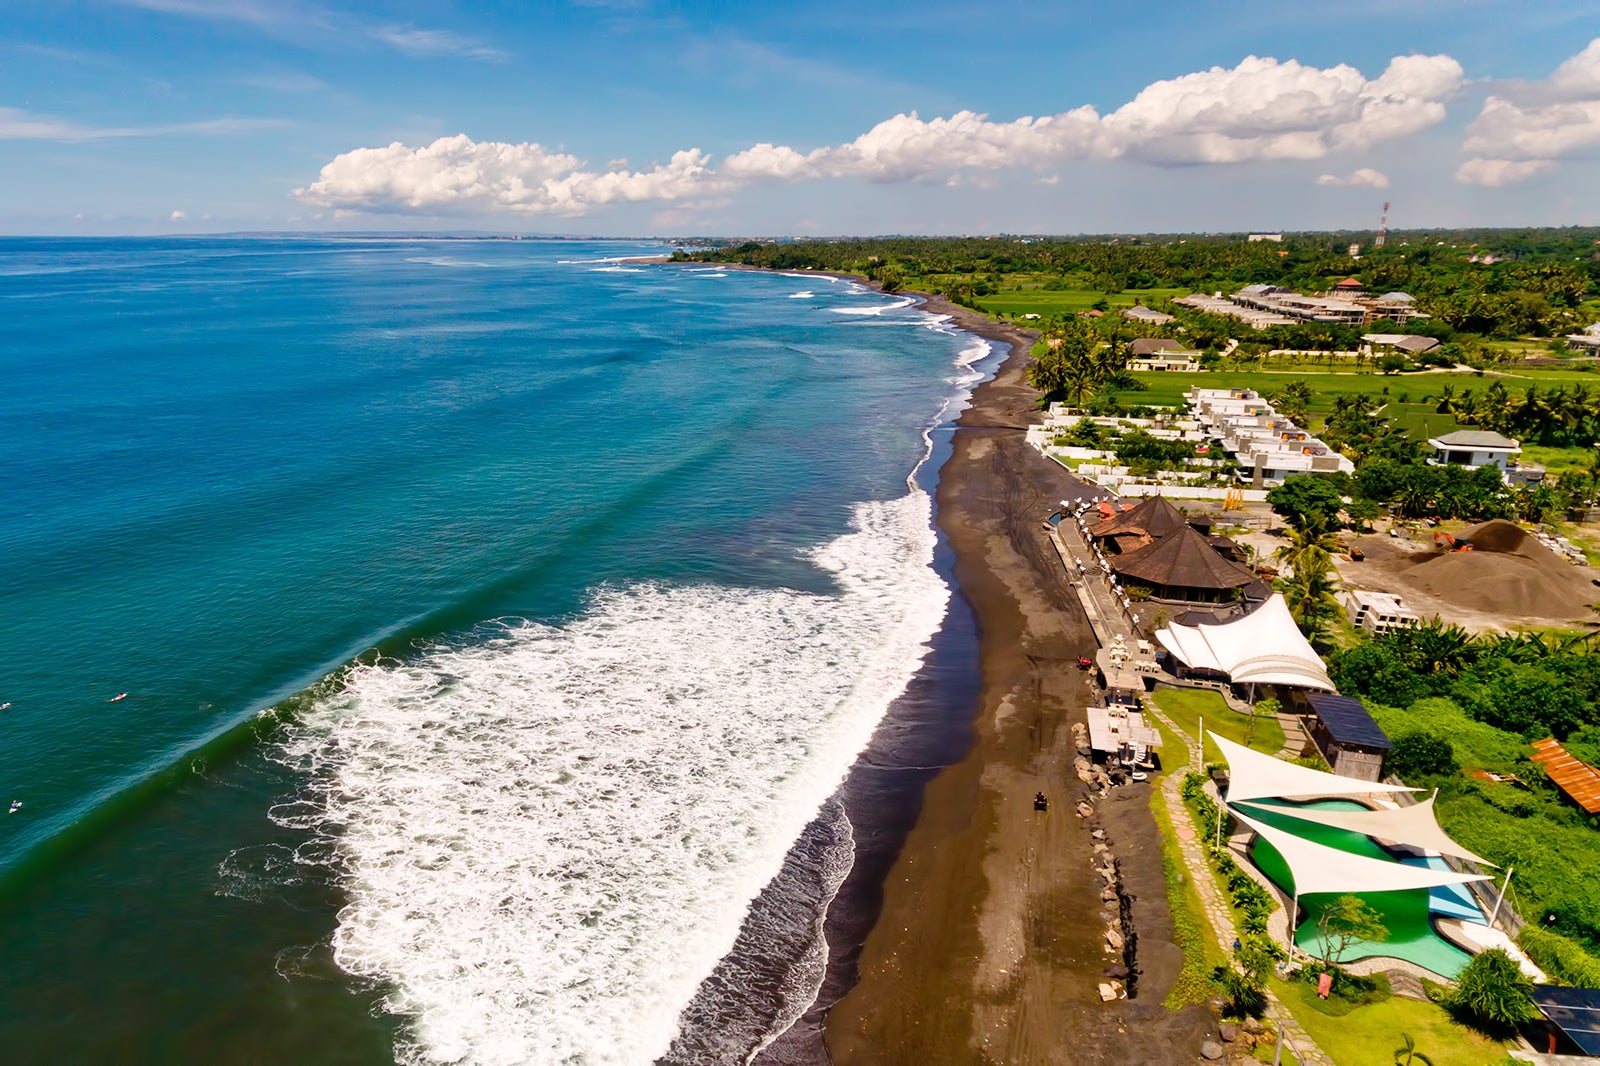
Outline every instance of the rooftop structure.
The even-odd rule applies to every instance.
[[[1168,351],[1180,351],[1184,348],[1177,340],[1168,338],[1137,338],[1128,344],[1128,354],[1135,359]]]
[[[1579,333],[1568,335],[1565,339],[1571,345],[1600,350],[1600,322],[1595,322]]]
[[[1332,692],[1334,687],[1322,662],[1295,623],[1281,594],[1274,593],[1263,605],[1247,615],[1226,623],[1189,626],[1174,623],[1156,633],[1157,639],[1186,669],[1227,676],[1233,683],[1272,684]]]
[[[1236,592],[1260,581],[1254,572],[1222,556],[1203,535],[1185,524],[1178,530],[1128,554],[1111,558],[1111,567],[1123,581],[1147,587],[1153,595],[1161,598],[1201,602],[1229,601],[1235,598]]]
[[[1343,595],[1351,622],[1373,636],[1380,636],[1395,629],[1414,627],[1419,624],[1420,619],[1416,612],[1406,606],[1400,597],[1390,593],[1353,589],[1347,589]]]
[[[1247,242],[1280,242],[1284,239],[1282,232],[1272,233],[1267,233],[1251,233],[1247,235]]]
[[[1359,700],[1333,693],[1307,693],[1305,699],[1316,719],[1312,729],[1312,738],[1334,771],[1342,775],[1369,781],[1381,779],[1384,754],[1392,748],[1389,738],[1371,717]]]
[[[1223,446],[1248,472],[1248,476],[1257,487],[1280,483],[1288,477],[1311,472],[1354,472],[1354,463],[1275,410],[1272,405],[1251,389],[1203,389],[1195,387],[1187,395],[1195,418],[1201,426],[1222,442]]]
[[[1294,320],[1285,315],[1249,309],[1224,298],[1219,293],[1212,296],[1193,294],[1172,300],[1175,304],[1208,313],[1236,318],[1255,329],[1265,329],[1272,326],[1292,324]]]
[[[1371,333],[1362,335],[1362,339],[1372,350],[1389,349],[1412,355],[1428,353],[1441,347],[1441,342],[1435,338],[1416,335]]]
[[[1200,369],[1199,361],[1200,353],[1183,347],[1178,341],[1167,338],[1138,338],[1129,343],[1128,350],[1130,357],[1129,369],[1145,371],[1158,371],[1169,370],[1190,372]]]
[[[1532,1000],[1543,1015],[1577,1046],[1582,1055],[1600,1057],[1600,990],[1544,985],[1536,985],[1530,993]],[[1575,1061],[1593,1061],[1588,1059]]]
[[[1322,296],[1305,295],[1276,285],[1260,283],[1245,286],[1226,300],[1219,293],[1210,297],[1197,294],[1175,300],[1179,304],[1212,313],[1235,317],[1258,329],[1301,322],[1362,325],[1386,319],[1400,323],[1430,317],[1415,309],[1415,299],[1405,292],[1390,292],[1378,297],[1367,296],[1356,279],[1347,279]]]
[[[1492,431],[1476,430],[1460,430],[1431,439],[1426,443],[1435,451],[1428,461],[1432,465],[1454,464],[1474,468],[1492,465],[1504,472],[1521,452],[1519,442]]]
[[[1600,813],[1600,772],[1572,756],[1559,742],[1551,738],[1534,743],[1535,752],[1531,761],[1543,763],[1549,779],[1580,807],[1590,814]]]
[[[1140,305],[1136,305],[1122,310],[1122,316],[1130,320],[1159,325],[1175,322],[1174,316]]]

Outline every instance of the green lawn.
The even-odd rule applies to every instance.
[[[1111,294],[1086,289],[1050,290],[1039,288],[1026,288],[1016,291],[1006,291],[978,298],[977,302],[986,313],[993,314],[1002,312],[1014,315],[1033,313],[1046,316],[1087,310],[1103,298],[1113,308],[1129,307],[1139,302],[1149,305],[1157,301],[1187,294],[1185,289],[1164,289],[1132,290]]]
[[[1404,1034],[1411,1034],[1418,1052],[1427,1056],[1435,1066],[1485,1066],[1501,1061],[1510,1046],[1479,1035],[1453,1021],[1449,1014],[1436,1004],[1395,997],[1382,1002],[1359,1007],[1338,1018],[1307,1005],[1299,986],[1274,978],[1268,981],[1274,992],[1316,1042],[1339,1066],[1369,1066],[1394,1062],[1394,1051],[1402,1046]]]
[[[1156,690],[1151,697],[1159,708],[1190,735],[1196,735],[1200,718],[1204,717],[1205,729],[1244,745],[1250,724],[1245,716],[1229,708],[1218,693],[1206,690],[1165,688]],[[1283,747],[1285,740],[1283,730],[1274,717],[1257,718],[1248,745],[1252,749],[1274,755]],[[1207,751],[1211,756],[1216,754],[1214,748]]]
[[[1523,444],[1521,459],[1526,462],[1536,463],[1545,467],[1549,473],[1556,474],[1571,470],[1587,470],[1596,453],[1594,447],[1560,447]]]
[[[1415,441],[1424,442],[1430,438],[1470,427],[1463,426],[1448,414],[1440,414],[1436,409],[1436,405],[1428,403],[1395,403],[1390,403],[1384,411],[1390,425],[1405,431]]]
[[[1560,369],[1541,369],[1502,374],[1493,379],[1472,372],[1384,375],[1350,368],[1314,371],[1305,367],[1186,372],[1156,371],[1134,373],[1133,377],[1146,387],[1140,390],[1119,392],[1117,398],[1127,404],[1158,406],[1185,406],[1187,390],[1196,387],[1211,389],[1252,389],[1269,398],[1290,381],[1305,380],[1314,388],[1309,411],[1315,419],[1330,414],[1336,396],[1359,395],[1370,397],[1374,407],[1386,402],[1403,408],[1404,417],[1418,424],[1429,422],[1430,433],[1434,431],[1432,420],[1438,418],[1441,429],[1450,419],[1433,413],[1429,401],[1445,384],[1453,387],[1458,395],[1465,391],[1483,392],[1495,379],[1513,391],[1537,384],[1541,389],[1576,382],[1600,385],[1596,374]]]

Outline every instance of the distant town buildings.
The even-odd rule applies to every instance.
[[[1281,242],[1284,234],[1280,233],[1252,233],[1247,235],[1247,241],[1252,243],[1265,241],[1272,242]]]
[[[1221,441],[1224,448],[1243,468],[1240,478],[1247,478],[1257,488],[1280,483],[1287,478],[1300,474],[1319,472],[1354,473],[1354,463],[1280,413],[1255,391],[1246,389],[1203,389],[1195,386],[1186,394],[1194,417],[1209,435]]]
[[[1405,292],[1393,291],[1374,297],[1366,293],[1357,279],[1344,279],[1322,296],[1305,295],[1282,287],[1268,284],[1250,284],[1226,299],[1219,293],[1209,296],[1196,294],[1176,299],[1174,303],[1210,313],[1234,317],[1257,329],[1299,322],[1341,324],[1363,326],[1381,320],[1392,320],[1398,324],[1430,317],[1415,308],[1415,299]]]
[[[1123,317],[1129,320],[1154,325],[1164,325],[1175,321],[1174,316],[1140,305],[1136,305],[1122,310]]]

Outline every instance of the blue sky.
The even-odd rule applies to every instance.
[[[5,174],[0,233],[168,233],[271,229],[471,229],[589,234],[702,233],[1065,232],[1370,227],[1388,198],[1394,226],[1600,223],[1600,3],[1374,2],[1070,4],[1012,0],[975,4],[662,4],[644,0],[472,4],[358,4],[329,0],[0,0],[0,166]]]

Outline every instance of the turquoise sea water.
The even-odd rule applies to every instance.
[[[0,823],[0,1043],[13,1061],[648,1062],[685,1034],[681,1016],[802,833],[811,832],[823,894],[849,867],[849,821],[822,806],[920,662],[948,604],[929,521],[930,436],[986,348],[899,301],[827,279],[618,263],[659,249],[634,244],[391,240],[16,240],[0,241],[0,647],[0,796],[24,805]],[[734,1044],[804,1008],[816,961],[772,959],[770,1007]]]

